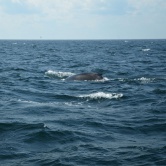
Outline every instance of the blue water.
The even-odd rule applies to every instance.
[[[165,165],[166,161],[166,40],[118,40],[60,41],[1,40],[0,43],[0,166],[58,166],[90,166],[115,166],[146,166]],[[66,77],[83,72],[97,72],[103,74],[103,80],[95,81],[66,81]]]

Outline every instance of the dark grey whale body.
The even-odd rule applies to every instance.
[[[83,74],[79,74],[68,77],[66,80],[72,81],[73,80],[78,80],[83,81],[88,80],[86,81],[91,80],[102,80],[103,78],[101,74],[95,73],[81,73]]]

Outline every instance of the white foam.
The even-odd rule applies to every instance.
[[[28,100],[18,99],[18,101],[22,103],[26,103],[32,105],[43,106],[47,106],[54,105],[52,106],[57,105],[61,104],[59,103],[61,102],[42,102],[32,101]]]
[[[59,105],[57,106],[61,105],[65,106],[64,105],[72,107],[73,106],[74,107],[78,107],[83,105],[83,103],[79,102],[72,102],[74,101],[68,102],[39,102],[27,100],[18,99],[19,102],[24,103],[31,105],[37,106],[35,105],[40,106],[55,106]]]
[[[107,93],[101,92],[97,92],[95,93],[84,95],[80,95],[79,97],[83,98],[98,99],[104,98],[107,99],[113,99],[113,98],[117,99],[123,97],[123,94],[119,93],[120,94],[116,93]]]
[[[117,78],[118,80],[122,82],[126,81],[126,79],[124,78]]]
[[[151,50],[149,48],[147,49],[142,49],[142,51],[146,51],[144,52]]]
[[[135,79],[133,79],[137,81],[137,80],[142,82],[147,83],[155,80],[155,78],[150,78],[143,77]]]
[[[74,75],[74,73],[68,72],[63,72],[57,71],[49,70],[46,72],[44,73],[49,76],[53,76],[61,78],[68,77]]]
[[[108,77],[103,77],[103,81],[107,81],[111,79],[106,78]]]
[[[79,107],[83,105],[83,103],[79,102],[64,102],[63,104],[67,105],[65,106],[70,106],[70,107],[74,106],[75,107]]]
[[[42,105],[51,104],[53,103],[49,103],[39,102],[27,100],[18,99],[19,102],[30,104],[37,105]]]
[[[40,103],[32,101],[26,100],[18,99],[19,102],[31,104],[38,104]]]
[[[106,77],[102,77],[104,78],[100,80],[93,80],[96,82],[103,82],[111,80]],[[86,79],[85,81],[87,81]]]

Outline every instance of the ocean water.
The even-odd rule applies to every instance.
[[[90,166],[134,166],[147,166],[166,165],[166,40],[79,40],[40,41],[30,40],[1,40],[0,43],[0,166]],[[103,74],[103,80],[97,81],[66,81],[66,77],[83,72],[97,72]]]

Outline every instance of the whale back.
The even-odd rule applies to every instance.
[[[97,73],[80,73],[82,74],[77,74],[67,78],[66,80],[99,80],[103,79],[102,75]]]

